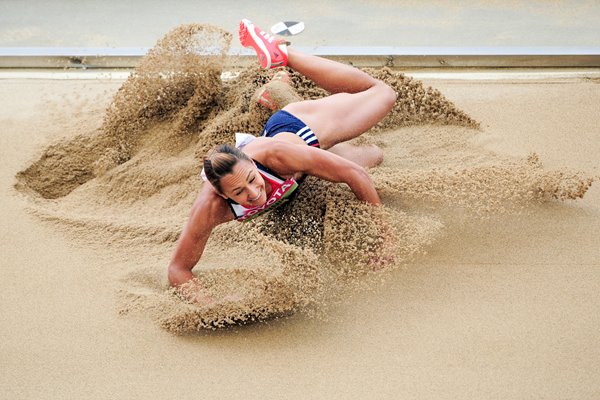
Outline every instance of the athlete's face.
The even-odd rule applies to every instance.
[[[265,182],[253,163],[246,161],[238,161],[233,168],[231,173],[221,178],[220,183],[223,195],[239,204],[249,207],[256,207],[264,204],[267,200]]]

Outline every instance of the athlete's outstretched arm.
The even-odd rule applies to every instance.
[[[293,174],[299,172],[315,176],[328,181],[338,183],[342,182],[347,184],[359,200],[374,204],[381,204],[381,200],[367,171],[359,165],[328,151],[308,146],[293,144],[283,141],[272,140],[268,147],[266,158],[268,167],[282,174]]]
[[[209,183],[205,183],[191,210],[189,218],[179,238],[176,249],[168,268],[168,279],[171,286],[179,286],[195,278],[191,271],[200,259],[210,235],[213,229],[218,225],[233,219],[233,216],[222,198],[216,195]]]

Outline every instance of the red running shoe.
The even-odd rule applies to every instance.
[[[257,53],[261,67],[266,69],[286,66],[288,61],[286,44],[285,40],[278,39],[261,30],[252,24],[252,22],[246,19],[242,19],[239,26],[239,35],[240,43],[245,47],[253,47]]]
[[[271,93],[269,90],[268,84],[267,84],[257,90],[256,94],[258,103],[274,111],[281,108],[271,97]],[[289,74],[286,71],[282,70],[276,73],[271,79],[269,83],[276,81],[280,81],[285,84],[289,85],[291,78]]]
[[[271,99],[271,96],[269,90],[265,87],[261,87],[257,92],[257,102],[263,106],[274,111],[278,108],[276,103]]]

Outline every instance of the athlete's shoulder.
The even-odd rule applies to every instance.
[[[201,190],[192,207],[190,218],[200,222],[215,226],[233,219],[233,217],[225,199],[219,195],[211,185],[207,182],[205,182]]]
[[[276,142],[273,138],[265,137],[256,137],[251,141],[247,144],[242,147],[241,151],[253,158],[255,154],[262,152],[267,148],[268,148],[271,143]]]
[[[273,138],[263,137],[258,137],[250,143],[243,147],[242,151],[250,158],[259,162],[264,165],[268,165],[269,159],[273,157],[277,152],[286,151],[282,149],[281,142]]]

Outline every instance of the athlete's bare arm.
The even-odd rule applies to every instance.
[[[171,286],[179,286],[191,280],[194,276],[191,271],[198,262],[202,255],[207,242],[212,231],[217,225],[233,220],[233,215],[223,198],[219,197],[209,183],[205,183],[191,210],[189,218],[179,238],[176,249],[168,269],[168,279]]]
[[[355,163],[330,152],[304,145],[299,145],[271,139],[268,146],[261,146],[265,149],[259,153],[257,159],[266,166],[281,175],[290,175],[300,172],[318,177],[328,181],[338,183],[342,182],[347,184],[359,200],[374,204],[382,204],[367,170]]]

